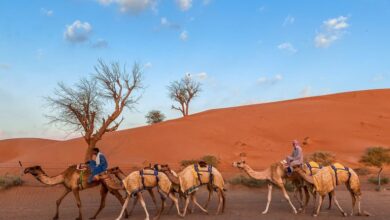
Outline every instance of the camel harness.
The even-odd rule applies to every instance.
[[[351,177],[351,173],[349,168],[344,166],[343,168],[339,167],[334,166],[336,165],[331,165],[331,167],[335,173],[336,183],[337,186],[339,184],[337,171],[339,170],[348,172],[348,182],[349,182]]]
[[[187,195],[188,195],[195,191],[200,187],[203,185],[208,184],[214,185],[213,184],[214,180],[214,176],[212,172],[212,165],[207,165],[207,170],[205,171],[199,169],[199,165],[198,164],[194,164],[194,169],[196,173],[199,183],[199,185],[194,186],[188,189],[185,193]],[[207,183],[203,183],[201,178],[202,172],[206,172],[209,173],[209,182]]]
[[[313,166],[308,162],[307,161],[306,166],[309,168],[310,174],[311,177],[313,174],[312,168],[313,169],[314,168],[318,169],[322,169],[323,168],[322,165],[318,165],[318,166],[319,167]]]

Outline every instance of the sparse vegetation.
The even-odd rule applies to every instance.
[[[228,180],[229,183],[233,185],[241,185],[252,188],[259,188],[263,187],[267,185],[267,181],[265,180],[258,180],[242,175],[238,175]]]
[[[368,168],[364,167],[359,167],[361,168],[355,168],[354,171],[360,176],[366,176],[372,173],[370,171]]]
[[[367,166],[370,166],[375,167],[379,169],[377,175],[377,191],[381,190],[381,182],[382,184],[381,178],[381,174],[385,165],[390,164],[390,150],[389,148],[377,147],[372,147],[367,149],[365,153],[360,160],[360,162]]]
[[[198,161],[203,161],[210,165],[212,165],[214,167],[218,167],[218,165],[220,162],[220,160],[216,157],[212,155],[206,155],[197,160],[193,159],[189,160],[182,160],[180,163],[180,164],[182,167],[186,167],[193,164],[200,162]]]
[[[309,155],[304,159],[307,161],[314,161],[324,166],[326,166],[330,165],[335,162],[336,158],[333,154],[329,152],[318,151]]]
[[[368,179],[368,183],[369,181],[370,183],[378,185],[378,178],[374,177],[372,177]],[[389,178],[385,177],[382,177],[381,180],[381,184],[388,184],[389,182]]]
[[[157,110],[151,110],[153,111],[149,111],[147,115],[144,117],[147,119],[147,123],[150,124],[155,124],[161,122],[165,120],[165,116],[161,111]]]
[[[6,189],[11,187],[16,186],[22,185],[23,182],[20,176],[18,176],[6,174],[7,175],[1,176],[0,177],[0,190],[2,189]]]
[[[290,181],[286,181],[284,185],[286,190],[290,192],[293,192],[295,188],[295,185]]]

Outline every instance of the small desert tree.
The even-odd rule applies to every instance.
[[[170,97],[173,101],[178,102],[179,106],[172,105],[172,108],[181,112],[183,116],[187,116],[189,113],[189,106],[192,99],[198,96],[198,94],[201,90],[201,84],[194,79],[189,75],[185,75],[180,81],[176,81],[172,82],[171,83],[168,87]]]
[[[139,65],[135,63],[130,73],[117,62],[108,65],[100,59],[95,67],[95,73],[88,78],[82,79],[72,87],[67,86],[63,83],[59,83],[57,88],[52,96],[46,98],[48,105],[51,109],[51,114],[47,116],[51,123],[61,124],[68,128],[73,132],[81,132],[88,146],[85,155],[85,161],[91,160],[92,150],[101,139],[105,133],[116,131],[124,119],[117,120],[125,108],[132,108],[139,98],[134,93],[142,87],[141,82],[141,70]]]
[[[154,124],[164,121],[165,117],[165,115],[158,110],[151,110],[153,111],[149,111],[147,115],[144,117],[147,119],[147,123],[150,124]]]
[[[389,148],[377,147],[372,147],[367,149],[365,153],[359,161],[365,165],[379,168],[377,176],[378,180],[378,190],[382,189],[381,188],[381,174],[383,170],[383,168],[386,164],[390,164],[390,150]]]

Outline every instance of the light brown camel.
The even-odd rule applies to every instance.
[[[116,178],[122,182],[126,177],[126,174],[118,167],[114,167],[107,170],[110,174],[111,173],[116,176]],[[158,210],[157,202],[152,188],[147,188],[149,189],[146,189],[149,193],[155,206],[156,210]],[[130,216],[134,210],[137,200],[134,200],[134,201],[130,210],[128,213]],[[124,191],[124,188],[123,189]]]
[[[316,204],[317,194],[315,191],[315,189],[312,184],[308,184],[302,179],[304,178],[295,178],[302,184],[300,185],[301,189],[299,190],[303,190],[305,193],[305,201],[300,201],[301,206],[300,208],[303,213],[305,212],[307,205],[310,199],[310,194],[313,196],[314,208]],[[302,166],[303,171],[307,174],[311,176],[316,174],[323,166],[318,163],[313,161],[305,162]],[[328,194],[329,198],[329,203],[328,210],[330,210],[332,205],[332,194],[330,193]]]
[[[273,184],[274,184],[281,189],[284,196],[290,205],[293,210],[294,214],[297,214],[297,210],[292,203],[290,198],[284,186],[284,179],[286,178],[286,174],[284,166],[281,162],[275,163],[268,168],[262,171],[254,171],[250,166],[246,164],[245,160],[242,157],[241,160],[237,162],[233,162],[233,167],[239,168],[239,169],[244,171],[247,175],[254,179],[259,180],[267,180],[268,190],[267,204],[265,209],[262,214],[268,213],[269,207],[271,201]]]
[[[336,163],[331,166],[327,166],[321,169],[315,174],[311,176],[306,173],[306,172],[299,168],[295,170],[305,181],[313,186],[320,197],[314,216],[318,216],[324,198],[328,193],[332,193],[333,200],[343,216],[347,216],[339,204],[336,197],[334,192],[336,185],[344,183],[349,191],[351,195],[352,199],[352,207],[351,216],[353,216],[356,202],[358,203],[358,215],[370,216],[369,214],[361,211],[361,193],[359,177],[353,169],[347,168],[340,164]]]
[[[145,202],[142,195],[142,191],[149,188],[151,189],[157,187],[159,192],[161,196],[162,202],[161,208],[155,218],[158,219],[163,211],[165,206],[165,201],[168,196],[175,204],[179,216],[182,216],[180,212],[178,201],[176,197],[172,193],[172,183],[165,174],[156,170],[150,169],[143,169],[143,170],[130,173],[122,182],[127,194],[125,202],[123,206],[120,214],[116,220],[120,220],[126,208],[130,198],[131,197],[135,196],[135,203],[139,200],[145,212],[146,216],[145,220],[149,220],[149,214],[147,210]]]
[[[79,215],[75,220],[82,220],[81,202],[79,192],[83,190],[101,185],[101,189],[100,192],[101,196],[101,200],[99,208],[93,217],[89,219],[95,219],[100,212],[105,206],[105,201],[108,191],[112,194],[118,199],[121,204],[124,204],[124,200],[118,190],[119,189],[114,189],[107,185],[103,183],[103,180],[95,181],[90,184],[88,182],[88,178],[91,174],[89,169],[84,172],[81,178],[81,171],[76,169],[76,165],[72,165],[60,174],[56,176],[50,177],[46,174],[40,166],[34,166],[26,168],[24,171],[25,174],[29,173],[34,176],[37,180],[46,185],[55,185],[62,184],[66,190],[56,202],[56,213],[53,219],[55,220],[59,218],[59,207],[62,201],[68,194],[72,191],[76,199],[77,204],[79,211]],[[125,215],[127,219],[128,216],[127,209]]]
[[[219,201],[217,211],[217,215],[224,212],[226,200],[225,195],[224,180],[220,172],[214,167],[210,166],[206,163],[201,161],[198,164],[190,165],[185,168],[178,174],[179,178],[181,192],[187,196],[183,213],[183,216],[185,216],[187,211],[188,206],[191,199],[194,204],[200,208],[203,212],[208,213],[208,211],[200,205],[197,201],[195,196],[196,192],[201,186],[206,185],[211,185],[212,187],[218,194]],[[197,168],[199,172],[196,171]]]
[[[165,173],[172,183],[173,188],[172,186],[173,193],[177,193],[179,196],[185,200],[186,200],[187,196],[184,192],[182,192],[180,185],[179,175],[174,171],[170,169],[169,165],[161,165],[157,164],[156,163],[155,168]],[[204,207],[203,207],[206,211],[212,195],[214,189],[212,184],[210,183],[208,184],[207,185],[208,195],[208,199]],[[170,211],[174,204],[172,203],[170,208],[169,209]],[[190,209],[190,213],[193,211],[191,207]],[[224,207],[223,210],[224,212]]]

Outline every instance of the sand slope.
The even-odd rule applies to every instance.
[[[277,102],[205,111],[188,117],[169,121],[155,125],[119,131],[105,136],[99,144],[112,164],[125,164],[129,166],[138,165],[144,161],[177,164],[180,160],[196,158],[208,154],[215,155],[223,161],[222,169],[228,169],[230,163],[237,158],[240,152],[246,152],[248,156],[248,162],[259,168],[266,167],[269,163],[283,159],[291,150],[290,143],[295,138],[301,140],[309,136],[309,144],[304,147],[304,152],[311,152],[321,150],[333,152],[343,162],[355,165],[364,150],[370,146],[390,146],[390,89],[353,92]],[[54,141],[38,139],[12,139],[0,141],[0,162],[10,162],[19,160],[32,163],[60,164],[64,165],[82,160],[85,149],[85,145],[82,139],[74,139],[66,141]]]

